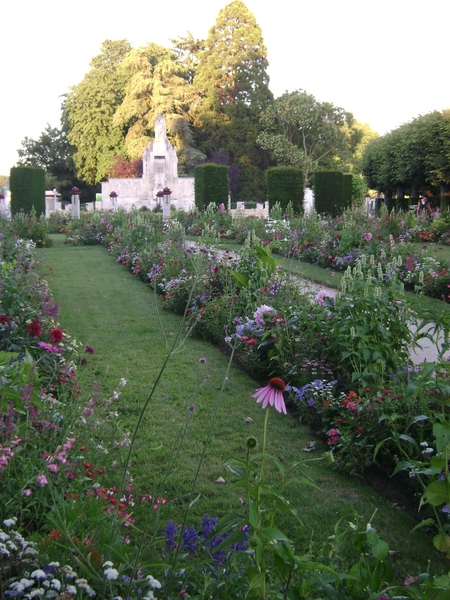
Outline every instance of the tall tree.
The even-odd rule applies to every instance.
[[[79,84],[72,88],[67,98],[66,107],[70,130],[67,138],[76,150],[74,156],[78,176],[89,184],[97,184],[105,178],[115,156],[123,153],[125,132],[123,127],[113,123],[113,116],[123,100],[127,74],[118,68],[131,49],[130,44],[125,40],[112,41],[107,39],[102,45],[100,54],[91,61],[91,69]]]
[[[341,167],[350,161],[352,143],[355,147],[362,134],[352,130],[354,117],[345,110],[327,102],[320,102],[312,95],[302,90],[287,92],[268,105],[261,119],[262,131],[256,140],[260,147],[271,152],[277,164],[283,166],[291,166],[303,169],[306,183],[312,171],[322,168],[329,168],[341,163]]]
[[[201,149],[207,154],[219,151],[230,157],[230,163],[238,165],[241,173],[241,183],[246,185],[246,189],[240,189],[238,193],[252,199],[261,194],[263,178],[262,171],[268,164],[266,155],[255,148],[255,141],[259,131],[259,119],[261,111],[272,98],[269,86],[267,51],[263,39],[262,32],[253,15],[241,0],[234,0],[220,11],[215,24],[210,30],[204,49],[200,54],[194,84],[202,98],[197,108],[195,124],[199,129],[198,137]],[[243,173],[245,169],[260,172],[255,176]]]
[[[175,39],[171,39],[173,46],[173,51],[177,57],[177,61],[184,65],[189,83],[193,83],[197,68],[200,53],[205,49],[205,40],[195,39],[191,33],[187,31],[187,36]]]
[[[173,51],[152,43],[146,47],[131,51],[123,63],[121,69],[127,76],[128,81],[122,103],[117,109],[114,118],[114,123],[118,126],[126,129],[125,149],[130,157],[135,158],[142,156],[142,151],[152,137],[155,118],[159,112],[165,115],[168,127],[168,133],[178,137],[184,135],[183,142],[187,144],[192,142],[191,135],[186,127],[190,112],[195,99],[194,89],[188,80],[188,71],[182,63],[177,61],[177,56]],[[182,127],[179,122],[184,119],[186,123]]]

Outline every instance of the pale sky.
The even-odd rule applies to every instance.
[[[328,101],[353,113],[356,119],[383,134],[420,115],[450,107],[450,93],[448,24],[450,20],[450,0],[429,0],[425,2],[410,0],[313,0],[308,2],[296,0],[243,0],[261,28],[268,53],[270,87],[275,96],[302,88],[321,101]],[[90,60],[99,53],[103,40],[127,39],[134,48],[153,42],[170,47],[170,39],[185,36],[188,30],[197,38],[205,38],[227,0],[184,0],[148,1],[81,0],[65,2],[54,0],[23,0],[19,2],[8,1],[1,8],[0,62],[1,74],[0,112],[2,119],[0,150],[0,174],[7,175],[17,161],[17,151],[25,135],[36,140],[47,125],[59,126],[61,97],[88,72]]]

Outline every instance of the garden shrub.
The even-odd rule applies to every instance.
[[[25,166],[11,167],[10,174],[11,208],[12,215],[22,210],[26,213],[30,213],[34,209],[37,215],[45,214],[45,171],[39,167]]]
[[[212,202],[219,207],[221,203],[227,206],[228,202],[229,189],[228,172],[228,167],[223,165],[218,165],[210,163],[201,165],[197,165],[194,172],[195,182],[195,204],[198,209],[202,210]]]
[[[343,173],[343,177],[342,200],[342,208],[344,209],[351,208],[352,203],[353,185],[353,173]]]
[[[304,181],[304,175],[301,170],[293,167],[278,166],[278,167],[269,168],[266,172],[267,196],[270,206],[278,202],[285,213],[290,202],[294,206],[295,212],[303,213]]]
[[[315,174],[314,192],[315,202],[315,210],[319,213],[329,214],[335,216],[341,214],[343,205],[343,173],[336,171],[324,172],[326,171],[320,171]]]

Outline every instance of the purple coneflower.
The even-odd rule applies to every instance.
[[[274,406],[277,411],[287,414],[286,408],[283,396],[283,392],[287,385],[279,378],[275,377],[270,379],[268,385],[262,388],[258,389],[252,397],[256,399],[257,403],[263,402],[262,408],[265,408],[269,405]]]

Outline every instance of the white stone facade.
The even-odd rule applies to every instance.
[[[155,208],[160,202],[156,195],[160,191],[167,187],[171,190],[170,203],[178,209],[189,210],[194,207],[194,178],[179,178],[177,169],[178,161],[175,147],[171,145],[166,135],[166,125],[164,116],[159,114],[155,121],[155,140],[151,141],[143,153],[143,174],[141,178],[114,178],[102,183],[102,197],[101,208],[106,209],[113,209],[119,207],[127,210],[144,207],[151,209]],[[118,195],[116,200],[111,202],[110,192],[114,192]]]

